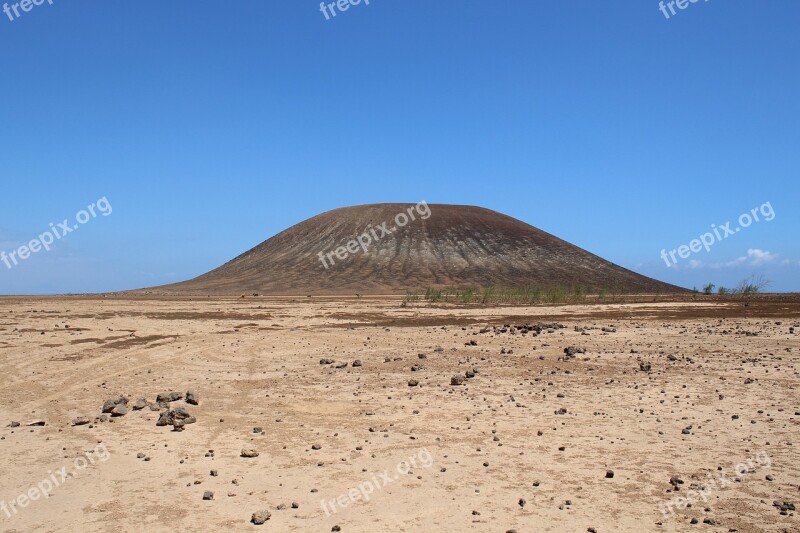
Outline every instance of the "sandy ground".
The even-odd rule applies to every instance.
[[[0,531],[332,531],[512,531],[800,531],[800,520],[786,505],[783,516],[773,502],[800,504],[800,376],[800,305],[791,302],[745,308],[739,304],[670,303],[514,308],[401,307],[399,298],[351,299],[268,298],[176,300],[77,298],[0,298]],[[174,401],[198,419],[180,432],[156,425],[160,410],[131,408],[142,397],[152,404],[160,392],[191,390],[200,395],[200,406]],[[100,421],[103,402],[124,395],[129,399],[127,415]],[[552,323],[538,334],[501,326]],[[251,525],[252,514],[263,510],[272,513],[265,525]],[[451,377],[478,368],[463,385],[451,385]],[[587,350],[565,361],[564,348],[574,345]],[[349,363],[346,369],[319,362],[323,358]],[[259,457],[240,458],[243,449],[256,450]],[[89,417],[91,424],[72,426],[77,417]]]

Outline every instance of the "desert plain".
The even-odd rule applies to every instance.
[[[195,298],[97,297],[0,298],[0,532],[111,531],[346,531],[612,532],[619,531],[799,532],[794,505],[800,502],[800,297],[766,297],[747,303],[709,299],[549,306],[466,306],[417,303],[401,306],[402,297],[297,297]],[[181,409],[197,421],[183,425],[156,425],[162,412]],[[122,397],[128,401],[117,413],[103,413],[104,402]]]

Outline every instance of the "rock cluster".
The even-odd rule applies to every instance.
[[[161,413],[156,424],[158,426],[163,426],[172,425],[175,431],[182,431],[185,425],[196,423],[196,418],[188,413],[185,408],[179,407],[174,409],[170,409]]]
[[[102,412],[107,414],[111,414],[112,417],[117,417],[126,415],[128,411],[127,408],[128,399],[124,397],[120,396],[119,398],[106,400],[102,408]]]

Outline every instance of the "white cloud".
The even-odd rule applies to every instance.
[[[771,262],[777,259],[778,254],[773,254],[769,252],[758,249],[748,249],[746,258],[751,266],[759,266],[765,263]]]
[[[747,250],[746,254],[730,261],[718,263],[712,263],[706,264],[699,260],[690,260],[687,267],[694,269],[709,268],[714,269],[733,268],[739,266],[748,266],[752,267],[761,266],[778,260],[778,255],[765,250],[751,248]]]

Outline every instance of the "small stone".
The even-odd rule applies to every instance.
[[[262,525],[271,518],[271,512],[264,510],[252,514],[251,523],[255,525]]]
[[[187,391],[185,396],[186,400],[186,402],[192,405],[199,405],[199,395],[195,392],[191,390]]]
[[[165,411],[160,414],[160,415],[158,420],[156,424],[158,426],[165,426],[171,423],[171,411]]]
[[[255,450],[251,449],[242,449],[240,456],[243,458],[254,458],[259,456],[259,452]]]
[[[208,501],[213,500],[214,498],[214,493],[210,491],[206,491],[203,495],[203,500]]]
[[[584,348],[576,346],[569,346],[563,349],[565,354],[564,358],[568,360],[574,358],[578,354],[583,354],[587,351]]]

